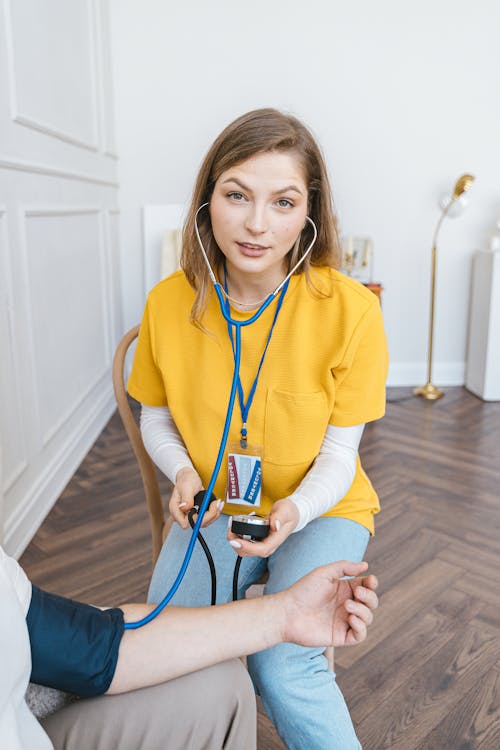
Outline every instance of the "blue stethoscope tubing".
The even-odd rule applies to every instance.
[[[204,248],[198,229],[197,218],[200,211],[210,204],[205,202],[198,209],[195,215],[195,230],[198,242],[209,271],[219,303],[222,314],[227,323],[235,328],[234,347],[234,370],[224,427],[217,457],[212,474],[203,499],[180,570],[173,584],[161,602],[146,616],[140,620],[123,624],[125,629],[137,629],[152,621],[169,603],[178,589],[187,570],[202,522],[219,473],[226,447],[233,413],[238,384],[241,358],[241,329],[255,322],[270,305],[298,267],[304,260],[310,252],[317,238],[317,229],[311,218],[305,217],[312,226],[314,233],[313,238],[303,255],[280,284],[263,302],[257,311],[248,320],[236,320],[231,317],[229,304],[226,308],[225,291],[217,279],[212,269]]]

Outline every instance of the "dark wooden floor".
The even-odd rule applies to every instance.
[[[367,642],[360,647],[335,651],[337,674],[365,750],[498,750],[500,746],[500,543],[500,404],[485,404],[461,388],[448,389],[445,398],[433,404],[414,398],[389,403],[385,419],[366,428],[361,450],[364,464],[381,498],[383,509],[377,520],[377,533],[368,550],[367,558],[380,579],[381,605]],[[117,416],[115,414],[20,560],[34,582],[58,593],[101,604],[144,599],[150,572],[150,548],[148,522],[138,470]],[[276,750],[283,747],[265,715],[259,714],[259,750]],[[390,394],[395,400],[410,393],[399,389]]]

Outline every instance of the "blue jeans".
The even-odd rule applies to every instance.
[[[266,711],[288,750],[359,750],[361,746],[356,736],[344,698],[328,665],[322,648],[309,648],[286,643],[247,657],[248,668],[256,689],[261,696]],[[269,577],[264,593],[274,593],[284,589],[318,566],[342,559],[353,561],[362,561],[369,538],[368,529],[349,519],[332,517],[315,519],[300,532],[290,535],[268,560],[255,557],[242,559],[239,575],[239,596],[269,568]],[[179,570],[192,530],[185,531],[174,523],[156,564],[148,595],[148,602],[159,602],[169,589]],[[236,554],[226,539],[227,516],[222,516],[202,532],[214,559],[217,573],[217,604],[232,600],[232,580]],[[172,600],[173,604],[183,606],[202,606],[210,604],[211,581],[209,567],[201,546],[197,542],[184,580]]]

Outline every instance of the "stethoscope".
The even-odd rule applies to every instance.
[[[224,427],[218,453],[211,478],[205,491],[203,500],[199,507],[197,520],[193,527],[192,534],[179,572],[173,584],[161,602],[145,617],[139,621],[125,623],[124,629],[136,629],[150,622],[164,609],[174,596],[180,585],[186,572],[197,540],[204,515],[213,497],[212,493],[218,476],[227,444],[237,390],[240,369],[241,351],[241,329],[257,321],[281,291],[290,278],[310,253],[317,238],[317,230],[314,222],[310,217],[305,216],[313,230],[313,237],[304,253],[277,288],[264,299],[260,301],[260,307],[251,317],[245,320],[237,320],[231,317],[228,301],[233,301],[217,278],[212,268],[201,239],[198,226],[198,215],[201,210],[209,206],[209,202],[205,202],[196,211],[194,222],[196,237],[205,262],[219,302],[221,312],[228,325],[235,328],[234,343],[234,370]]]

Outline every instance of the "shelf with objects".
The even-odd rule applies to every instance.
[[[342,238],[342,256],[341,271],[352,278],[360,282],[376,295],[380,301],[383,289],[382,283],[373,280],[373,243],[371,238],[348,235]]]

